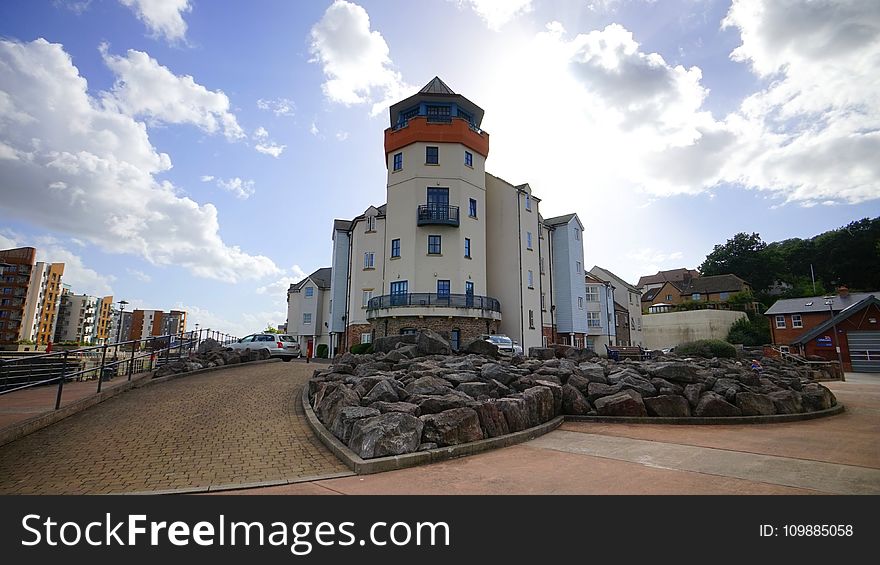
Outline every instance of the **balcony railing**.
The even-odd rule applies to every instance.
[[[459,207],[439,204],[418,205],[417,218],[417,225],[446,225],[458,227],[460,223],[459,216]]]
[[[434,307],[463,308],[484,310],[501,313],[500,302],[495,298],[484,296],[465,294],[410,293],[404,294],[394,294],[375,297],[369,300],[367,307],[368,311],[390,308],[405,307]]]

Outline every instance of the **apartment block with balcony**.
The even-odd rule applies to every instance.
[[[29,283],[22,327],[21,339],[32,341],[38,346],[45,347],[52,341],[56,327],[58,310],[60,306],[63,285],[62,278],[64,271],[65,263],[55,263],[37,262],[32,271]]]
[[[180,335],[186,331],[186,312],[175,310],[167,311],[157,310],[135,309],[131,314],[131,320],[127,337],[124,331],[120,341],[145,339],[151,337],[169,335]]]
[[[80,295],[68,292],[62,294],[54,338],[54,343],[69,342],[75,342],[85,344],[95,344],[97,329],[97,321],[101,299],[84,294]]]
[[[25,319],[26,302],[32,274],[35,267],[36,249],[32,247],[23,247],[0,251],[0,299],[0,345],[14,345],[22,338],[22,328],[26,326]]]
[[[321,315],[321,327],[312,329],[316,343],[329,342],[331,354],[378,337],[433,329],[447,336],[456,348],[484,334],[505,333],[526,348],[555,340],[552,269],[555,226],[545,226],[539,213],[540,202],[528,184],[515,185],[485,171],[489,148],[489,134],[480,128],[485,111],[435,77],[421,91],[390,107],[390,123],[384,134],[387,176],[385,205],[371,206],[355,219],[334,221],[332,262],[327,278],[330,288],[320,289],[330,311]],[[290,286],[288,324],[291,334],[305,313],[301,285]]]

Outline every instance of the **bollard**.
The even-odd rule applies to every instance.
[[[55,410],[58,410],[60,407],[62,396],[63,386],[66,375],[66,371],[68,362],[68,358],[69,352],[65,350],[64,354],[61,374],[59,378],[59,386],[58,388],[55,406]]]
[[[105,369],[105,365],[107,346],[105,343],[102,348],[102,355],[99,375],[98,376],[98,380],[97,393],[101,393],[102,383],[104,379]]]
[[[131,381],[132,376],[135,357],[135,350],[138,343],[137,341],[132,341],[131,356],[129,362],[128,381]]]

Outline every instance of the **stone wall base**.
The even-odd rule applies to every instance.
[[[425,329],[430,329],[438,333],[447,339],[451,339],[453,330],[460,330],[459,346],[463,347],[483,334],[497,333],[499,325],[498,321],[490,319],[461,317],[433,317],[401,316],[403,317],[384,318],[371,321],[374,332],[374,337],[382,337],[401,334],[405,330],[419,331]]]
[[[339,350],[339,354],[349,351],[352,346],[358,344],[362,343],[361,338],[362,334],[374,331],[370,323],[365,324],[353,324],[348,326],[346,330],[345,339],[346,340],[344,344],[340,344]],[[373,337],[377,337],[374,333]]]

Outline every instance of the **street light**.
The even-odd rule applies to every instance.
[[[123,314],[125,306],[129,303],[124,300],[120,300],[118,303],[120,307],[120,311],[117,332],[117,338],[116,342],[119,343],[121,335],[121,330],[123,323],[123,318],[124,320]]]
[[[843,374],[844,370],[842,360],[842,356],[841,351],[839,345],[839,339],[837,334],[836,323],[832,323],[833,335],[834,338],[833,343],[837,353],[841,374]],[[828,305],[832,321],[834,318],[833,307],[833,303],[834,295],[822,297],[825,299],[825,305]]]

